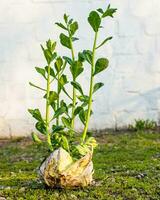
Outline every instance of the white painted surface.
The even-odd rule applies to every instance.
[[[160,0],[111,0],[112,7],[118,7],[118,12],[116,16],[113,20],[107,20],[105,23],[105,28],[101,34],[99,40],[100,41],[107,36],[113,35],[114,39],[107,46],[103,47],[98,52],[98,56],[107,56],[110,60],[110,68],[103,74],[97,76],[97,80],[104,80],[105,86],[96,94],[94,104],[94,115],[91,120],[90,127],[96,129],[122,127],[133,122],[135,118],[149,118],[157,121],[160,120],[160,43]],[[17,135],[27,135],[32,131],[34,121],[27,112],[27,108],[38,107],[44,108],[44,103],[41,99],[41,94],[27,84],[29,80],[35,83],[43,83],[39,76],[34,70],[34,66],[43,66],[44,62],[39,44],[42,43],[49,38],[54,39],[58,39],[59,30],[53,23],[61,20],[64,12],[66,12],[79,21],[80,30],[78,35],[81,39],[75,46],[81,50],[87,48],[91,48],[92,43],[93,33],[86,20],[88,15],[89,11],[98,7],[105,7],[107,0],[1,0],[0,3],[0,136],[7,137]],[[88,82],[88,74],[86,71],[85,76],[82,80],[85,86]],[[58,51],[62,54],[68,51],[58,45]]]

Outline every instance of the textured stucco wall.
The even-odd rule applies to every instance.
[[[122,127],[132,122],[136,118],[149,118],[158,121],[160,118],[160,60],[159,56],[160,52],[160,0],[110,0],[111,5],[118,8],[118,12],[116,16],[113,20],[107,20],[105,23],[105,28],[100,36],[99,41],[108,36],[113,35],[114,38],[109,45],[102,47],[98,54],[100,56],[107,56],[110,60],[110,68],[103,74],[97,76],[97,80],[104,80],[105,86],[96,95],[94,105],[94,115],[89,126],[96,129],[103,128],[114,128],[115,126]],[[91,48],[93,36],[93,33],[86,20],[89,11],[98,7],[102,7],[106,5],[106,0],[1,0],[0,3],[0,135],[4,137],[14,135],[25,135],[29,134],[33,128],[33,120],[27,112],[27,108],[40,107],[43,111],[44,103],[41,99],[41,93],[32,88],[28,84],[29,80],[35,83],[41,83],[43,86],[43,81],[39,77],[34,70],[34,66],[43,66],[44,62],[39,44],[44,42],[47,38],[58,39],[59,29],[54,24],[54,22],[61,20],[64,12],[68,13],[79,21],[80,30],[78,35],[81,39],[75,46],[81,50],[87,48]],[[90,72],[86,70],[86,75],[82,80],[85,86],[88,82],[87,74]],[[68,51],[58,45],[58,51],[62,54]]]

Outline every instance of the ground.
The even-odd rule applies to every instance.
[[[0,141],[0,199],[15,200],[21,200],[25,199],[30,200],[103,200],[160,200],[160,133],[131,133],[109,134],[102,134],[97,138],[100,144],[98,148],[95,151],[93,159],[95,171],[94,175],[95,183],[94,185],[83,189],[68,190],[48,189],[40,181],[37,175],[37,170],[43,159],[48,153],[45,147],[33,144],[33,142],[27,139],[22,139],[10,141]]]

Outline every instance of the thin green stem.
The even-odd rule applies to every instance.
[[[72,97],[69,95],[65,88],[62,88],[63,91],[70,100],[73,101]]]
[[[43,91],[46,91],[46,89],[44,89],[30,82],[28,83],[33,87],[34,87]]]
[[[59,109],[60,99],[60,94],[59,90],[60,86],[59,82],[60,76],[58,72],[57,83],[57,92],[58,96],[57,101],[57,109]],[[56,124],[58,127],[59,123],[59,115],[56,119]]]
[[[88,108],[87,113],[86,122],[83,133],[82,138],[82,140],[84,143],[86,136],[89,124],[90,116],[91,115],[92,101],[93,88],[94,78],[93,74],[95,69],[95,55],[96,47],[98,32],[96,32],[95,35],[93,47],[93,49],[92,53],[93,53],[92,57],[91,72],[90,83],[89,98]]]
[[[76,103],[76,91],[74,87],[73,87],[72,100],[73,98],[72,112],[72,121],[71,126],[73,130],[74,128],[74,126],[75,122],[74,124],[75,119],[75,115],[74,115]],[[75,81],[75,79],[72,80]]]
[[[73,101],[72,102],[73,106],[72,104],[72,117],[71,126],[73,130],[74,128],[74,122],[75,118],[74,114],[76,103],[76,90],[73,86],[72,97]],[[68,28],[67,26],[68,30],[69,37],[71,49],[72,59],[74,62],[75,58],[74,51],[72,42],[72,38],[69,30],[69,26]],[[73,80],[74,81],[75,81],[74,77]]]
[[[46,102],[46,117],[45,122],[46,120],[46,126],[47,140],[48,145],[50,150],[52,151],[53,149],[51,142],[51,137],[49,127],[50,129],[49,122],[50,122],[49,117],[50,111],[49,106],[50,106],[49,102],[50,88],[50,66],[48,66],[48,70],[47,81],[47,87]]]

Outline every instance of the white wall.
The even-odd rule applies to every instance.
[[[112,7],[118,7],[118,12],[116,16],[113,20],[108,20],[104,23],[105,28],[100,36],[99,41],[103,40],[107,36],[113,35],[114,39],[107,46],[103,47],[98,52],[98,56],[107,56],[110,60],[110,68],[103,74],[97,76],[97,81],[104,79],[105,87],[96,94],[94,105],[94,116],[91,122],[90,127],[97,129],[107,128],[122,127],[133,122],[135,118],[149,118],[157,121],[160,120],[160,27],[160,0],[111,0]],[[0,136],[5,137],[16,135],[25,135],[29,134],[33,128],[33,120],[27,112],[27,108],[38,107],[44,108],[44,103],[41,99],[41,93],[30,87],[28,83],[30,81],[43,84],[43,82],[34,70],[34,66],[43,66],[44,62],[39,44],[42,43],[49,38],[54,39],[58,39],[59,30],[53,23],[61,20],[64,12],[68,13],[79,21],[80,29],[78,36],[82,39],[75,45],[81,50],[87,48],[91,48],[92,44],[93,33],[88,25],[87,20],[88,12],[93,9],[106,6],[106,0],[0,0]],[[85,86],[88,82],[88,76],[89,71],[85,71],[85,76],[82,80]],[[69,53],[58,45],[58,50],[60,54]]]

